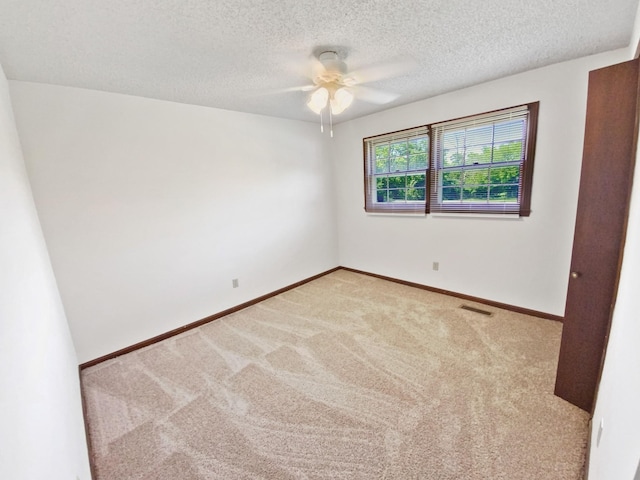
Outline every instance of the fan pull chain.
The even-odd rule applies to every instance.
[[[331,106],[329,106],[329,113],[330,131],[330,135],[333,139],[333,132],[332,119],[332,115]]]
[[[323,121],[322,110],[320,110],[320,128],[322,134],[324,132]]]

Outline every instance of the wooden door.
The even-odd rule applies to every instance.
[[[627,221],[632,177],[635,160],[637,132],[638,75],[639,59],[590,72],[582,168],[570,274],[555,390],[555,394],[585,410],[592,412],[596,390],[599,381],[616,293]]]

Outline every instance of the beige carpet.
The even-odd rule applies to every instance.
[[[561,332],[561,324],[478,305],[495,313],[489,317],[460,309],[461,300],[340,270],[267,301],[155,345],[84,370],[81,378],[86,398],[94,465],[99,480],[267,479],[580,479],[583,467],[588,415],[552,394]]]

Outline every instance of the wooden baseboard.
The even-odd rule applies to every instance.
[[[312,281],[340,269],[339,266],[329,270],[297,282],[236,306],[217,313],[175,329],[143,341],[108,354],[81,364],[79,369],[84,369],[100,363],[137,350],[198,327],[256,304],[263,301]]]
[[[589,473],[590,457],[592,438],[593,416],[591,415],[588,422],[588,432],[586,449],[584,462],[583,469],[584,469],[583,474],[583,480],[589,480]]]
[[[528,309],[493,301],[471,296],[429,286],[346,267],[339,266],[332,269],[305,279],[254,299],[199,320],[135,344],[81,364],[80,369],[87,368],[103,362],[148,346],[210,322],[253,305],[312,281],[340,269],[374,277],[408,286],[446,295],[515,312],[551,320],[562,322],[563,317]]]
[[[563,322],[564,317],[538,311],[515,306],[498,302],[451,291],[416,283],[381,275],[346,267],[340,267],[341,269],[397,283],[408,286],[425,290],[458,298],[510,311],[524,314],[554,321]]]

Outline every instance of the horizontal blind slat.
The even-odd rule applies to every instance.
[[[522,171],[525,149],[528,113],[528,105],[503,110],[440,123],[432,126],[434,148],[432,161],[434,170],[430,184],[430,211],[434,213],[493,213],[516,214],[520,211]],[[517,185],[493,176],[509,172],[509,167],[518,169],[512,173],[517,175]]]

